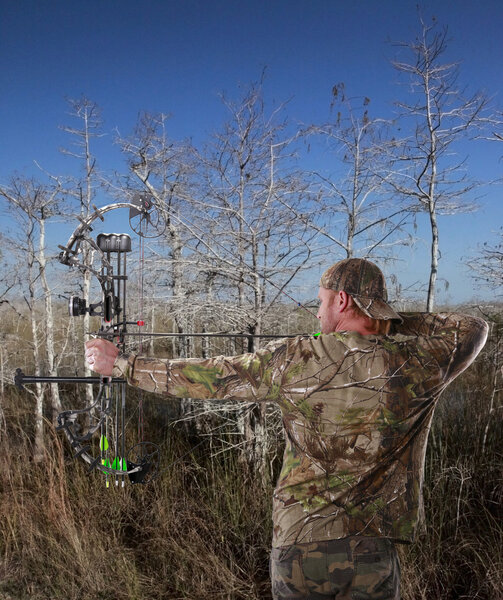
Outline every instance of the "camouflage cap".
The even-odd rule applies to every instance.
[[[374,319],[395,320],[402,322],[402,318],[391,307],[388,303],[386,285],[383,273],[374,263],[364,259],[351,258],[340,261],[328,268],[323,274],[320,281],[321,287],[337,291],[344,291],[350,295],[364,314]]]

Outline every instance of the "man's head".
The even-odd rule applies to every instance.
[[[387,292],[383,272],[373,263],[364,259],[351,258],[343,260],[333,265],[325,271],[321,278],[319,296],[321,304],[318,314],[321,322],[322,333],[329,333],[333,331],[352,330],[365,334],[386,332],[389,328],[389,322],[393,320],[402,321],[401,317],[395,312],[387,302]]]

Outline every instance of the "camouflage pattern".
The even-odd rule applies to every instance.
[[[384,538],[349,537],[344,539],[295,545],[284,548],[272,548],[270,567],[273,597],[277,600],[324,600],[328,598],[340,600],[399,600],[400,568],[396,549],[391,540]]]
[[[371,318],[385,320],[401,320],[400,316],[387,302],[387,290],[384,275],[377,265],[368,260],[357,258],[350,258],[338,262],[327,269],[323,274],[320,281],[321,287],[335,291],[344,291],[351,295],[354,301],[363,313]]]
[[[300,336],[296,338],[276,340],[253,354],[205,359],[163,359],[124,354],[117,359],[113,375],[125,377],[131,385],[170,397],[276,402],[281,409],[286,436],[284,460],[273,498],[273,547],[338,539],[357,535],[389,538],[395,541],[411,542],[421,513],[421,494],[426,443],[436,401],[444,388],[474,360],[486,340],[488,328],[483,320],[467,315],[451,314],[400,313],[401,323],[392,322],[389,335],[361,335],[355,332],[336,332],[315,337]]]

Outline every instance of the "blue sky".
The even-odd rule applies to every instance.
[[[124,169],[118,150],[112,145],[114,128],[129,134],[140,111],[171,113],[170,133],[173,138],[191,138],[197,143],[220,127],[226,115],[219,98],[220,91],[236,97],[238,85],[257,80],[266,66],[265,95],[271,106],[289,99],[287,115],[299,123],[322,122],[327,118],[331,86],[343,80],[351,95],[371,96],[374,113],[390,116],[398,93],[397,75],[388,62],[398,51],[389,41],[412,39],[418,31],[417,2],[405,0],[269,0],[213,1],[207,0],[79,1],[1,0],[0,27],[0,181],[5,184],[13,171],[36,175],[35,160],[52,173],[66,173],[73,168],[70,159],[57,151],[69,142],[58,126],[69,123],[67,99],[84,95],[101,105],[107,135],[96,149],[102,168]],[[503,80],[503,5],[499,0],[421,2],[425,20],[435,16],[440,23],[448,26],[451,39],[446,60],[461,61],[461,80],[470,90],[485,89],[501,107],[500,87]],[[486,188],[478,214],[440,219],[442,255],[440,275],[450,279],[449,293],[440,295],[440,300],[463,301],[485,294],[475,290],[459,259],[474,252],[479,244],[496,239],[492,234],[503,222],[502,187]],[[470,174],[487,181],[502,176],[503,143],[498,149],[480,144],[470,155]],[[427,246],[419,244],[394,271],[406,282],[426,276],[424,269]]]

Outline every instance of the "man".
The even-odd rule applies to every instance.
[[[277,600],[316,599],[324,598],[382,600],[399,598],[399,566],[395,544],[412,542],[421,511],[424,461],[427,438],[437,398],[449,383],[472,363],[486,341],[488,327],[482,319],[458,314],[396,313],[388,303],[384,276],[376,265],[364,259],[346,259],[330,267],[322,276],[319,289],[321,335],[313,338],[304,336],[272,342],[254,354],[206,359],[154,359],[131,355],[119,356],[114,344],[100,340],[88,341],[86,355],[95,372],[125,377],[131,385],[173,397],[185,397],[274,401],[281,408],[286,436],[285,458],[273,498],[273,547],[270,560],[273,595]]]

